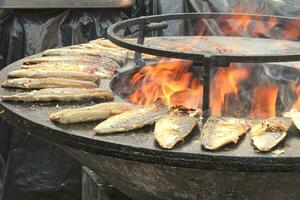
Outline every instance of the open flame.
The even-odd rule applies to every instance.
[[[137,104],[141,104],[146,106],[152,104],[156,99],[161,98],[169,106],[182,105],[189,108],[201,108],[202,104],[203,90],[203,83],[199,75],[192,72],[192,61],[162,58],[156,66],[149,65],[144,67],[132,77],[130,84],[135,90],[129,97],[130,101]],[[276,102],[280,93],[278,85],[274,84],[266,84],[256,83],[253,71],[255,67],[248,64],[239,66],[232,64],[228,68],[219,68],[214,75],[211,83],[210,106],[213,115],[220,116],[232,113],[231,109],[243,106],[242,109],[246,110],[247,116],[251,118],[262,119],[276,116]],[[223,19],[221,18],[217,20],[220,26],[221,34],[229,36],[238,36],[267,37],[273,35],[272,31],[278,24],[277,19],[271,18],[267,21],[252,20],[249,16],[245,16],[239,19]],[[296,40],[300,38],[300,26],[294,21],[281,26],[282,31],[279,38],[284,39]],[[248,81],[253,83],[249,92],[250,103],[246,107],[240,98],[240,93],[242,89],[240,84]],[[300,86],[293,83],[292,90],[296,96],[296,100],[290,107],[300,110]],[[209,34],[201,21],[198,36]],[[241,4],[237,4],[232,12],[244,13]],[[188,44],[180,49],[185,52],[190,49],[190,44]],[[259,15],[265,12],[265,7],[262,7],[258,12]]]

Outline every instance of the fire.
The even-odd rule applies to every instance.
[[[268,85],[266,86],[259,86],[255,87],[253,91],[252,102],[252,106],[251,110],[250,117],[258,119],[263,119],[276,116],[276,102],[278,91],[278,87],[274,85]]]
[[[220,116],[222,113],[222,108],[225,107],[225,112],[228,112],[229,99],[225,97],[230,94],[234,94],[237,100],[238,100],[239,85],[238,87],[239,82],[248,78],[250,74],[249,70],[245,68],[239,68],[233,65],[232,65],[228,68],[220,68],[215,75],[213,81],[212,86],[211,101],[211,105],[210,103],[212,114],[215,115]]]
[[[203,86],[199,82],[193,75],[189,70],[192,63],[191,61],[182,60],[174,59],[163,59],[155,66],[147,66],[133,76],[131,80],[130,84],[135,87],[139,87],[129,98],[131,102],[144,105],[146,106],[152,103],[159,98],[163,99],[166,104],[170,106],[181,105],[191,108],[197,108],[201,106],[202,97],[203,93]]]

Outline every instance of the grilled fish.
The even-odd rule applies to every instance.
[[[121,114],[113,116],[104,121],[94,128],[95,133],[96,135],[100,135],[112,133],[128,131],[144,127],[144,126],[153,124],[159,119],[165,115],[169,112],[169,108],[162,103],[162,101],[157,101],[155,104],[149,107],[145,108],[136,109],[131,111],[125,112]]]
[[[114,94],[110,91],[105,89],[97,88],[92,89],[74,88],[47,88],[49,89],[36,90],[29,92],[18,93],[10,95],[5,95],[1,97],[5,101],[13,101],[18,102],[16,101],[29,102],[35,102],[56,101],[61,101],[65,102],[70,101],[95,100],[111,100],[114,98]]]
[[[128,55],[122,52],[119,53],[108,51],[97,49],[74,49],[66,48],[63,48],[59,49],[53,49],[47,50],[43,52],[43,56],[75,56],[80,55],[97,56],[106,57],[110,58],[114,60],[118,63],[121,64],[125,64],[127,61]]]
[[[257,149],[264,152],[270,150],[286,137],[287,131],[292,123],[291,119],[282,117],[276,117],[261,121],[252,126],[251,130],[250,132],[253,144]]]
[[[188,110],[181,108],[175,108],[168,114],[157,121],[155,125],[154,135],[156,140],[161,147],[167,149],[169,149],[173,148],[175,144],[181,140],[183,140],[193,129],[197,123],[197,119],[195,117],[191,116],[190,115],[189,110]]]
[[[23,70],[24,69],[39,70],[53,70],[70,71],[74,71],[85,72],[90,74],[94,74],[100,77],[101,78],[109,78],[114,77],[112,76],[118,72],[116,71],[118,70],[114,69],[109,70],[97,65],[81,63],[60,63],[52,62],[46,63],[47,62],[39,64],[31,65],[22,65]]]
[[[99,63],[106,59],[110,59],[106,57],[97,56],[79,55],[75,55],[77,56],[47,56],[43,57],[33,58],[28,59],[23,62],[24,65],[29,65],[41,63],[46,62],[69,62],[67,61],[78,62],[95,63]]]
[[[221,117],[211,116],[206,122],[203,127],[201,131],[201,142],[202,144],[206,149],[215,150],[224,145],[233,142],[233,143],[237,143],[240,136],[244,135],[245,134],[249,131],[250,127],[247,122],[246,120],[242,119],[226,117]]]
[[[81,48],[106,48],[113,49],[113,51],[122,51],[124,50],[128,52],[128,58],[129,58],[133,59],[134,57],[135,52],[133,51],[128,50],[114,44],[108,40],[100,38],[99,39],[93,40],[86,44],[81,45]],[[153,55],[147,54],[142,54],[143,59],[148,60],[153,60],[157,59],[157,57]],[[136,44],[136,40],[134,39],[127,39],[127,41],[131,42],[135,42]],[[149,38],[145,38],[145,41],[149,41],[151,39]],[[99,46],[96,46],[97,45]]]
[[[84,72],[73,71],[53,70],[38,70],[24,69],[20,69],[22,70],[18,70],[12,71],[8,73],[8,77],[13,78],[47,78],[54,77],[59,78],[74,79],[78,80],[91,81],[96,83],[100,81],[99,77],[96,75],[91,74]]]
[[[134,105],[129,103],[107,102],[109,103],[103,103],[97,104],[93,106],[83,107],[85,108],[65,109],[51,114],[50,116],[50,120],[58,122],[62,124],[68,124],[84,122],[94,121],[106,119],[111,116],[118,114],[137,108],[138,107]]]
[[[2,87],[20,88],[29,89],[33,89],[54,88],[95,88],[99,86],[93,82],[89,81],[83,81],[71,79],[55,78],[31,79],[33,78],[18,78],[16,79],[10,79],[6,81],[2,84]]]
[[[293,123],[299,131],[300,129],[300,112],[295,109],[291,109],[293,110],[288,111],[290,112],[284,113],[284,117],[287,117],[292,119]]]

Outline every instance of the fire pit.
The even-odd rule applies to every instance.
[[[250,136],[246,135],[238,144],[228,146],[215,152],[207,151],[201,148],[198,129],[194,130],[191,136],[173,150],[162,150],[153,140],[153,128],[149,127],[120,134],[116,134],[98,137],[92,135],[91,131],[96,124],[92,123],[55,126],[48,118],[49,114],[56,111],[56,103],[17,104],[13,103],[1,102],[1,107],[4,111],[2,117],[10,123],[23,129],[35,136],[58,145],[123,192],[134,199],[253,199],[298,199],[299,192],[298,187],[300,164],[299,149],[300,151],[299,133],[292,131],[284,144],[284,154],[274,157],[272,153],[257,153],[252,149]],[[199,83],[203,82],[203,110],[207,116],[216,111],[210,109],[210,84],[213,67],[228,67],[231,62],[249,63],[300,61],[300,46],[298,42],[265,39],[231,38],[226,39],[238,42],[243,47],[247,43],[249,48],[239,49],[240,54],[236,56],[236,52],[223,52],[223,48],[206,49],[204,54],[202,48],[196,52],[191,48],[178,51],[170,51],[159,48],[155,49],[150,46],[160,43],[164,38],[149,40],[150,47],[142,45],[145,35],[141,33],[138,40],[139,44],[129,43],[121,39],[114,32],[124,28],[128,25],[140,24],[145,22],[145,30],[156,30],[166,27],[165,23],[149,26],[147,23],[171,19],[189,19],[205,17],[218,17],[222,15],[216,14],[181,14],[161,16],[148,17],[122,22],[115,25],[108,31],[110,39],[117,44],[135,51],[167,57],[194,60],[194,71],[197,75]],[[131,92],[122,86],[129,85],[133,75],[141,69],[143,63],[138,53],[136,57],[137,69],[134,63],[130,63],[112,80],[106,80],[101,83],[102,87],[111,88],[118,96],[114,101],[125,101]],[[0,72],[0,83],[5,80],[8,72],[18,68],[22,62],[22,60],[10,65]],[[200,42],[214,41],[216,43],[223,43],[225,38],[219,37],[201,37]],[[0,95],[11,94],[11,90],[0,89]],[[275,45],[276,49],[264,52],[270,44]],[[296,19],[272,17],[271,18],[287,21]],[[262,47],[254,52],[249,45]],[[238,18],[243,15],[228,15],[223,16]],[[246,15],[261,20],[262,16]],[[179,45],[182,38],[176,38]],[[170,37],[169,41],[174,42],[174,38]],[[272,67],[270,63],[263,67]],[[263,16],[264,19],[271,17]]]

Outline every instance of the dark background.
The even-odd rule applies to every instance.
[[[167,13],[190,12],[231,12],[234,5],[240,3],[240,12],[255,13],[258,11],[264,10],[263,14],[269,14],[289,16],[298,16],[300,8],[300,0],[248,0],[242,1],[230,0],[148,0],[143,1],[139,0],[134,7],[125,9],[67,9],[35,10],[5,10],[0,13],[0,69],[15,61],[22,58],[42,51],[48,49],[86,42],[99,37],[105,37],[107,28],[113,23],[125,19],[145,15],[149,15]],[[81,173],[80,164],[57,147],[28,135],[24,131],[13,127],[0,120],[0,199],[7,200],[30,200],[34,199],[43,200],[62,200],[73,199],[71,200],[81,199]],[[183,24],[172,24],[165,32],[165,34],[174,34],[182,32],[184,29]]]

